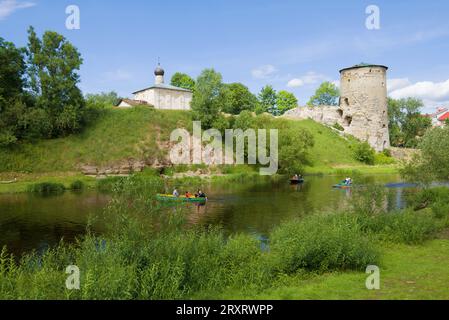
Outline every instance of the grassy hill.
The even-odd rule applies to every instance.
[[[183,111],[162,111],[142,107],[130,109],[108,109],[102,117],[94,124],[79,134],[63,138],[22,144],[11,150],[0,150],[0,181],[12,173],[33,174],[80,172],[80,165],[106,166],[115,164],[126,159],[162,159],[167,152],[164,147],[169,140],[171,131],[176,128],[184,127],[191,130],[191,120],[189,112]],[[367,168],[353,159],[350,147],[354,140],[341,138],[335,131],[313,121],[294,121],[294,127],[304,128],[310,131],[314,137],[315,144],[310,153],[314,165],[308,168],[308,173],[327,172],[340,168]]]
[[[170,133],[175,127],[188,125],[191,121],[188,113],[179,111],[158,111],[148,108],[134,108],[132,109],[108,109],[95,124],[87,128],[80,134],[58,139],[41,141],[34,143],[21,144],[12,150],[0,150],[0,172],[18,172],[31,173],[77,171],[80,165],[86,164],[98,166],[109,165],[124,159],[131,158],[141,159],[145,157],[156,158],[162,156],[162,151],[158,146],[157,139],[168,140]]]

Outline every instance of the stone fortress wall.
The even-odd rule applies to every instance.
[[[339,71],[341,75],[340,90],[341,94],[339,106],[299,107],[289,111],[283,116],[293,119],[311,119],[324,124],[332,126],[337,123],[344,128],[344,132],[353,136],[363,141],[367,141],[376,151],[380,152],[390,147],[388,123],[387,88],[387,67],[378,65],[372,65],[362,64]]]

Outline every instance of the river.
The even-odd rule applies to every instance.
[[[209,198],[207,205],[200,207],[190,204],[184,204],[190,208],[189,223],[204,225],[221,225],[227,234],[243,232],[252,234],[263,239],[270,230],[285,220],[310,214],[314,212],[339,207],[351,194],[350,190],[332,189],[333,185],[345,177],[326,176],[322,177],[308,177],[303,185],[292,186],[286,181],[268,183],[259,183],[252,181],[205,188]],[[85,232],[89,215],[101,212],[108,203],[110,196],[93,191],[87,191],[82,193],[67,192],[59,196],[42,197],[26,194],[0,195],[0,247],[7,245],[9,251],[17,255],[34,250],[41,251],[56,245],[62,239],[70,242]],[[399,186],[389,188],[388,204],[390,208],[404,207],[404,195],[408,188]],[[400,178],[395,175],[378,175],[368,177],[368,183],[390,184],[400,182]]]

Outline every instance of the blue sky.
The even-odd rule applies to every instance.
[[[384,1],[375,0],[367,1],[347,0],[343,1],[245,0],[213,0],[156,1],[132,0],[127,1],[87,0],[0,0],[0,36],[21,46],[27,43],[27,27],[33,25],[39,34],[46,30],[53,30],[63,34],[78,47],[84,59],[81,71],[81,87],[85,93],[115,90],[122,96],[130,96],[132,92],[152,84],[154,80],[153,72],[159,56],[166,71],[167,81],[174,72],[181,71],[196,77],[202,69],[212,67],[222,73],[225,82],[242,82],[256,94],[267,83],[279,90],[288,90],[294,92],[301,104],[305,104],[321,81],[339,81],[339,69],[362,62],[389,65],[389,88],[391,97],[415,96],[424,99],[428,112],[435,107],[449,104],[449,0],[416,1],[406,0]],[[76,4],[81,11],[81,30],[66,30],[66,6]],[[365,25],[367,5],[376,4],[380,10],[380,30],[368,30]]]

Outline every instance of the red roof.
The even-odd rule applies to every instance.
[[[444,121],[448,119],[449,119],[449,112],[447,112],[445,113],[438,118],[439,121]]]

